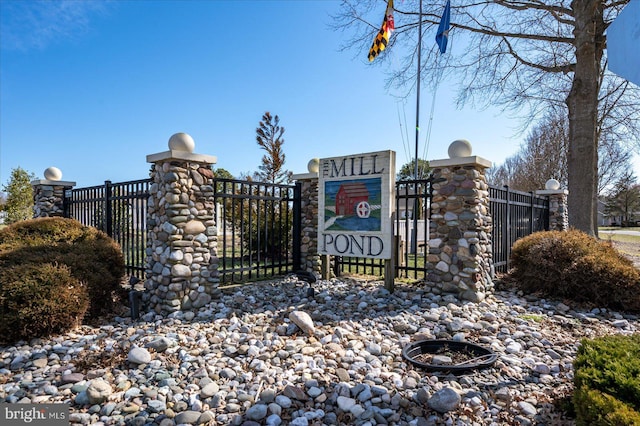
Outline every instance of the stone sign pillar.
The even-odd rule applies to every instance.
[[[210,166],[218,160],[213,156],[193,154],[195,143],[191,137],[184,133],[176,133],[169,139],[169,151],[147,155],[147,162],[152,163],[150,174],[152,179],[147,214],[147,251],[145,291],[143,301],[158,314],[164,315],[179,311],[188,311],[202,307],[211,300],[211,295],[217,291],[219,280],[218,274],[217,235],[215,212],[213,174]]]
[[[487,292],[493,288],[492,275],[492,255],[491,238],[492,222],[489,212],[489,196],[488,185],[485,178],[485,170],[491,166],[491,162],[483,158],[471,155],[471,144],[464,140],[456,140],[449,147],[449,159],[430,161],[433,181],[432,185],[433,193],[431,207],[429,251],[428,257],[430,268],[427,281],[431,286],[431,290],[438,293],[454,293],[460,299],[478,302],[483,300]]]
[[[322,259],[317,250],[318,206],[318,180],[319,160],[316,157],[308,162],[308,173],[300,174],[293,174],[292,179],[301,183],[301,244],[301,268],[303,271],[310,272],[325,279],[329,278],[328,273],[324,273],[323,263]]]
[[[34,204],[34,218],[43,217],[64,217],[64,207],[65,191],[72,189],[76,184],[76,182],[65,181],[61,181],[62,173],[57,167],[49,167],[44,172],[45,179],[32,181],[31,184],[33,188]]]
[[[567,204],[568,192],[566,189],[560,189],[560,183],[554,179],[550,179],[546,182],[545,189],[536,191],[536,195],[549,197],[549,230],[554,231],[565,231],[569,229],[568,214]]]

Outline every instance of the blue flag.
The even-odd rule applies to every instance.
[[[437,33],[435,39],[442,55],[446,52],[448,37],[449,30],[450,26],[450,0],[447,0],[447,2],[440,22],[438,28]]]

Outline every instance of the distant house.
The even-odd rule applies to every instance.
[[[614,218],[609,217],[609,215],[605,213],[605,209],[606,205],[604,201],[598,198],[597,203],[597,209],[598,213],[597,218],[598,223],[596,224],[599,226],[610,226],[612,222],[615,222]]]
[[[349,182],[341,185],[336,195],[335,203],[336,215],[355,215],[355,208],[358,203],[362,201],[368,201],[369,197],[369,192],[364,183],[358,182]]]
[[[604,200],[598,198],[598,209],[597,226],[619,226],[624,223],[628,224],[624,226],[630,226],[629,221],[632,225],[635,222],[640,223],[637,219],[640,215],[640,211],[636,211],[631,213],[627,219],[625,216],[619,215],[616,216],[606,212],[606,204]]]

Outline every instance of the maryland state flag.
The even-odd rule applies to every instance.
[[[377,55],[385,49],[389,41],[391,33],[395,28],[393,14],[393,0],[388,0],[388,4],[381,27],[375,38],[368,55],[369,61],[373,61]]]

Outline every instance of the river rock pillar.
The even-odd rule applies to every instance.
[[[301,268],[303,271],[310,272],[327,280],[329,272],[323,273],[323,261],[317,250],[318,226],[318,210],[319,206],[318,199],[318,186],[319,180],[318,176],[319,164],[319,160],[316,157],[307,164],[308,173],[298,174],[293,174],[292,179],[300,183],[301,187],[301,246],[300,250],[301,258]]]
[[[210,301],[219,284],[217,246],[217,233],[215,213],[213,173],[211,167],[217,161],[216,157],[192,153],[196,143],[186,133],[176,133],[169,139],[169,151],[147,155],[147,162],[152,163],[150,174],[152,179],[147,211],[147,250],[145,290],[143,300],[156,314],[165,315],[180,311],[188,312],[200,308]],[[193,317],[193,312],[184,316]]]
[[[429,161],[432,172],[432,187],[433,193],[431,207],[429,250],[428,260],[430,269],[427,280],[433,291],[440,293],[453,293],[460,299],[478,302],[483,300],[488,292],[493,289],[492,272],[493,268],[491,240],[492,220],[489,214],[489,191],[485,176],[485,170],[491,166],[491,162],[483,158],[471,155],[471,145],[467,140],[453,141],[449,148],[449,159]]]
[[[560,189],[560,183],[554,179],[549,179],[545,185],[545,190],[540,190],[536,191],[536,195],[543,196],[547,196],[549,199],[549,230],[554,231],[565,231],[569,229],[567,202],[568,196],[568,191],[565,189]]]
[[[45,179],[30,181],[33,188],[34,206],[33,218],[46,217],[64,217],[65,208],[64,204],[65,196],[65,192],[72,189],[76,184],[76,182],[62,181],[62,173],[57,167],[49,167],[44,172]]]

